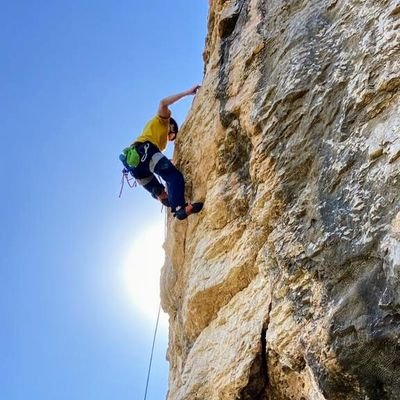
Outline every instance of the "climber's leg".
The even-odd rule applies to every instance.
[[[155,153],[150,162],[150,170],[152,170],[158,175],[166,182],[169,202],[171,206],[172,210],[174,210],[178,207],[182,207],[185,205],[185,201],[184,194],[185,184],[183,176],[179,170],[173,165],[171,161],[166,158],[162,153]]]

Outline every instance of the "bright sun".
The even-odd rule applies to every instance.
[[[160,270],[164,262],[164,251],[162,247],[164,240],[164,229],[163,222],[152,226],[140,233],[140,237],[136,238],[124,261],[123,275],[123,279],[126,290],[136,309],[147,317],[152,318],[156,315],[160,301],[159,293],[160,291]]]

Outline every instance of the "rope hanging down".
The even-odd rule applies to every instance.
[[[121,197],[124,186],[125,179],[130,188],[136,187],[136,181],[134,181],[131,185],[131,181],[135,179],[134,178],[129,176],[129,172],[125,167],[122,171],[121,187],[119,195],[119,199]]]
[[[147,376],[146,384],[144,396],[144,400],[148,399],[147,398],[148,389],[151,371],[152,365],[152,361],[154,352],[155,342],[158,330],[159,321],[161,309],[161,302],[159,305],[158,311],[155,328],[154,331],[153,339],[151,351]],[[164,241],[166,240],[167,234],[167,214],[165,211],[164,228]],[[129,183],[129,179],[126,179],[130,187],[132,187]],[[163,211],[163,207],[162,206],[161,212]],[[123,178],[124,180],[124,175]]]
[[[161,303],[159,306],[158,312],[155,329],[154,331],[153,340],[150,358],[149,363],[145,392],[144,396],[144,400],[146,400],[149,382],[150,375],[152,364],[153,355],[154,351],[155,341],[157,333],[159,321],[161,307]]]

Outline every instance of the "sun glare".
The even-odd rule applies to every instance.
[[[157,312],[160,300],[159,293],[160,271],[164,261],[164,251],[162,247],[164,239],[164,227],[162,223],[150,226],[147,230],[142,231],[134,240],[132,246],[129,250],[124,263],[123,274],[123,280],[127,293],[136,309],[147,317],[153,319]]]

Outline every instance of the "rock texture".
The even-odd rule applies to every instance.
[[[169,218],[166,251],[167,256],[161,279],[162,305],[170,317],[169,361],[170,365],[169,400],[245,400],[400,399],[400,68],[400,1],[394,0],[211,0],[205,53],[205,74],[203,84],[177,142],[175,161],[186,177],[188,199],[206,201],[202,214],[181,222]]]

